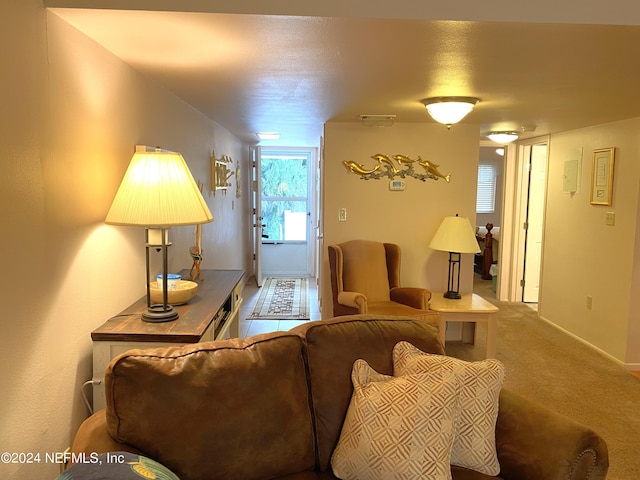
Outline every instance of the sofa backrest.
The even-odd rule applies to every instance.
[[[293,472],[313,470],[316,465],[313,424],[302,338],[292,333],[279,332],[247,338],[212,342],[183,347],[172,347],[130,351],[113,360],[106,373],[107,427],[110,435],[117,441],[131,445],[167,466],[183,480],[252,479],[280,477]]]
[[[425,352],[443,354],[444,350],[439,340],[437,330],[423,320],[407,317],[389,317],[369,315],[348,315],[318,322],[310,322],[290,330],[305,338],[306,353],[316,430],[318,465],[321,471],[329,470],[331,455],[338,441],[352,393],[351,371],[354,361],[360,358],[366,361],[378,372],[389,375],[393,374],[392,350],[396,343],[403,340],[411,343]]]

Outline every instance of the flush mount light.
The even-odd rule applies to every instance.
[[[257,134],[260,139],[263,140],[278,140],[280,136],[278,133],[272,132],[262,132]]]
[[[480,101],[478,98],[472,97],[447,96],[445,97],[433,97],[422,100],[422,102],[433,119],[440,123],[444,124],[449,128],[454,124],[462,120],[474,107]]]
[[[487,138],[497,143],[501,144],[505,144],[513,142],[519,138],[519,134],[514,131],[493,131],[486,134]]]

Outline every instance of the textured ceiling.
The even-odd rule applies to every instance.
[[[138,70],[153,79],[244,140],[257,142],[256,131],[281,132],[280,145],[318,145],[325,121],[357,122],[361,114],[395,114],[397,122],[432,122],[419,100],[432,96],[452,95],[475,96],[482,100],[463,123],[479,124],[482,133],[498,129],[520,130],[523,124],[537,124],[534,136],[640,116],[640,63],[637,59],[640,46],[640,26],[469,21],[279,15],[54,8],[55,13]]]

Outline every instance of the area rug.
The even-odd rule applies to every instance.
[[[309,319],[308,290],[308,282],[306,278],[281,278],[274,277],[267,278],[255,307],[248,318],[251,319],[273,319],[277,320],[298,319]]]

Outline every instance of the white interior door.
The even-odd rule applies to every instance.
[[[250,151],[252,167],[252,186],[251,184],[252,196],[253,254],[254,275],[258,287],[261,287],[263,283],[262,266],[262,241],[263,227],[261,209],[261,179],[260,156],[260,147],[251,147]]]
[[[528,303],[537,303],[539,298],[540,277],[543,237],[544,209],[544,202],[546,182],[547,162],[547,144],[531,145],[530,155],[529,188],[527,210],[525,250],[524,277],[523,296],[522,301]]]

